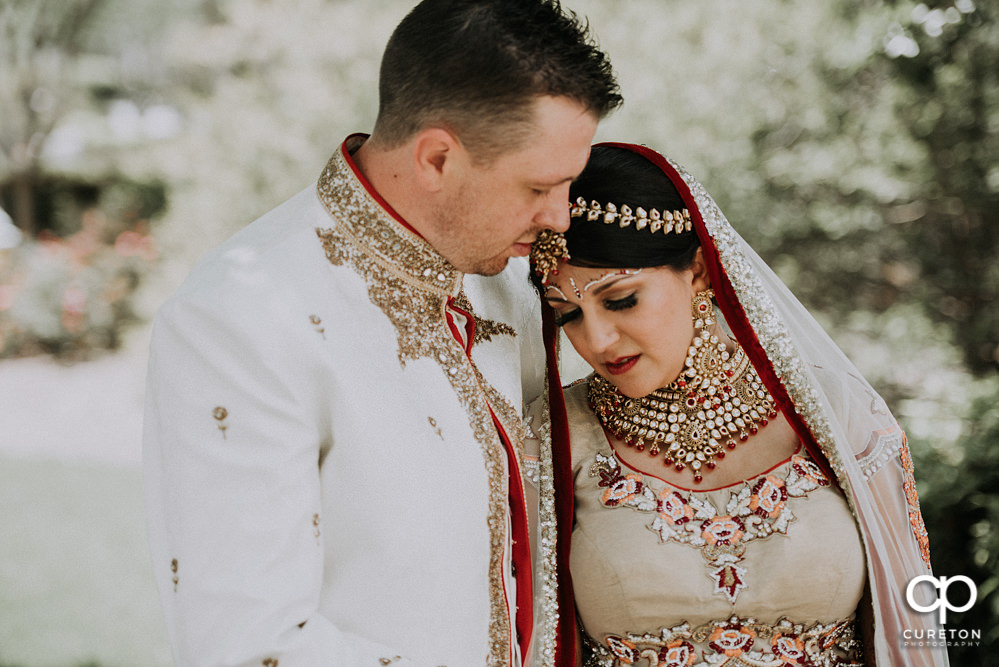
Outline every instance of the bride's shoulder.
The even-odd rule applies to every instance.
[[[586,394],[590,387],[590,380],[593,376],[592,373],[584,378],[579,379],[562,387],[562,393],[565,397],[566,403],[571,399],[574,403],[581,401],[586,404]]]
[[[586,464],[596,452],[606,453],[607,441],[599,421],[590,406],[588,395],[588,377],[566,386],[563,390],[570,440],[570,446],[572,454],[572,466],[574,470]]]
[[[575,413],[591,413],[588,397],[589,379],[593,376],[588,376],[563,387],[563,393],[567,414],[571,420]]]

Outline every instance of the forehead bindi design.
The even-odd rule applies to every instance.
[[[598,285],[615,276],[632,276],[641,273],[643,269],[639,268],[640,269],[622,269],[608,272],[597,278],[591,280],[586,283],[583,288],[583,293],[587,292],[590,288]]]

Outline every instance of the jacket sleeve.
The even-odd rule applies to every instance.
[[[162,308],[156,319],[151,344],[144,427],[144,471],[152,560],[176,664],[201,667],[350,665],[411,665],[391,648],[333,625],[319,610],[324,573],[324,541],[338,538],[323,531],[319,466],[322,453],[332,446],[324,388],[313,353],[320,354],[306,314],[291,312],[290,299],[264,285],[179,296]]]

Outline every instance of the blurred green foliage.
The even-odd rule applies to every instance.
[[[954,664],[973,665],[999,651],[998,497],[995,491],[999,420],[994,403],[999,387],[999,66],[999,6],[983,0],[832,0],[822,3],[781,0],[628,0],[563,0],[586,18],[617,69],[626,106],[601,125],[597,139],[645,142],[679,161],[704,183],[736,227],[784,279],[885,396],[909,435],[938,575],[970,575],[980,586],[980,603],[950,625],[983,630],[983,647],[952,648]],[[375,81],[381,49],[394,26],[413,3],[409,0],[49,0],[9,0],[0,6],[0,71],[13,73],[0,79],[0,183],[15,183],[30,156],[33,173],[102,179],[101,192],[127,174],[132,181],[164,184],[168,199],[154,231],[162,257],[146,298],[154,302],[177,283],[201,253],[315,179],[332,150],[350,132],[371,130],[377,105]],[[74,234],[72,221],[56,221],[60,235]]]

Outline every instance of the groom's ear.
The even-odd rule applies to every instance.
[[[444,128],[432,127],[420,131],[414,139],[412,153],[414,172],[419,183],[426,191],[437,193],[446,189],[454,173],[460,171],[467,156],[465,149],[453,134]]]
[[[710,276],[709,277],[702,247],[698,247],[690,266],[692,285],[695,291],[698,292],[711,288]]]

